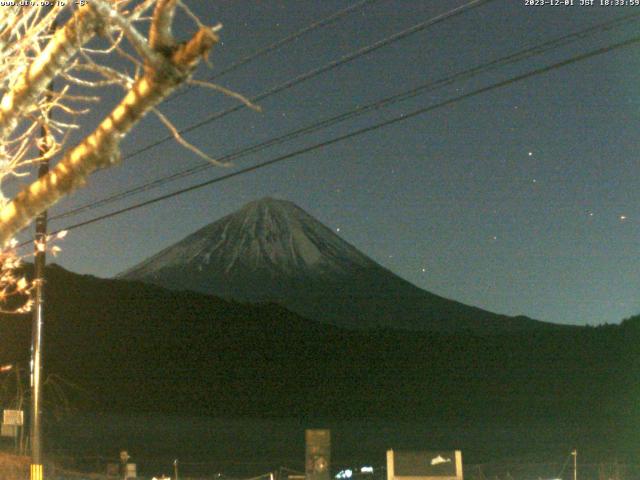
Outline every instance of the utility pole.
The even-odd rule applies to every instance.
[[[572,454],[574,460],[573,471],[573,480],[577,480],[577,449],[574,449],[571,454]]]
[[[47,218],[47,211],[45,210],[35,219],[35,239],[33,316],[32,321],[31,374],[30,444],[31,450],[30,480],[43,480],[43,466],[41,436],[42,393],[42,356],[43,326],[44,291],[46,256]],[[51,102],[53,98],[54,85],[52,80],[45,95],[45,106],[46,110],[40,132],[40,141],[38,147],[41,158],[38,170],[38,177],[42,178],[49,173],[49,159],[48,154],[52,146],[48,121],[51,117]],[[54,18],[49,28],[49,33],[53,35],[57,29],[57,23]]]
[[[43,469],[41,435],[42,391],[42,353],[43,325],[44,291],[46,257],[47,211],[45,210],[35,218],[35,241],[33,315],[32,322],[31,367],[31,395],[30,428],[31,459],[30,474],[30,480],[43,480]],[[50,110],[48,110],[41,128],[39,151],[42,158],[39,163],[38,174],[39,179],[48,174],[49,168],[48,153],[50,149],[50,133],[47,121],[50,117]],[[53,98],[53,83],[51,83],[45,99],[48,104]],[[56,30],[53,24],[52,31]]]

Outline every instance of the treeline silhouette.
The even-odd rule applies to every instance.
[[[640,348],[640,314],[617,325],[563,328],[507,334],[427,333],[383,329],[354,332],[306,320],[276,305],[245,305],[195,293],[170,291],[140,283],[77,275],[54,266],[49,268],[46,290],[45,368],[83,388],[87,393],[73,399],[81,410],[100,412],[155,412],[230,417],[378,418],[417,419],[485,426],[489,430],[518,426],[543,442],[544,435],[564,429],[568,439],[586,438],[608,450],[625,450],[636,441],[640,425]],[[1,316],[0,321],[0,362],[28,364],[30,320],[27,316]]]

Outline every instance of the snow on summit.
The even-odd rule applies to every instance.
[[[218,274],[233,274],[236,270],[270,271],[274,274],[282,274],[294,277],[320,275],[344,272],[354,268],[371,266],[374,262],[347,243],[330,230],[292,202],[267,197],[247,204],[241,209],[203,228],[124,273],[120,277],[132,279],[143,279],[147,277],[156,277],[164,270],[187,267]]]

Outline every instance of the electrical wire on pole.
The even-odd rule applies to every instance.
[[[384,47],[427,29],[456,17],[464,13],[497,0],[473,0],[458,7],[449,10],[382,39],[319,67],[306,72],[292,79],[288,80],[257,95],[250,98],[250,102],[255,104],[267,98],[298,85],[306,81],[378,50]],[[239,104],[235,106],[213,114],[202,121],[179,131],[180,134],[187,133],[213,121],[245,108],[245,104]],[[168,135],[155,142],[123,156],[122,161],[135,157],[144,152],[174,139],[174,135]]]
[[[210,76],[207,80],[212,81],[232,72],[258,58],[276,50],[296,40],[306,34],[335,22],[340,19],[370,4],[381,0],[363,0],[359,2],[349,6],[324,18],[314,22],[302,28],[287,36],[249,54],[241,58],[222,70]],[[172,101],[181,96],[189,92],[193,87],[188,86],[167,98],[165,102]]]
[[[217,160],[224,162],[229,162],[245,156],[336,124],[364,114],[408,99],[464,79],[468,79],[504,66],[546,53],[552,50],[586,38],[596,33],[607,31],[639,19],[640,13],[633,14],[602,23],[519,51],[489,62],[437,80],[428,82],[408,90],[356,108],[335,116],[327,118],[271,139],[228,153]],[[51,221],[72,216],[124,199],[136,194],[145,192],[185,177],[213,168],[213,164],[207,162],[142,184],[138,186],[74,208],[50,217]]]
[[[209,180],[136,204],[103,215],[56,230],[52,234],[58,233],[62,231],[75,229],[134,210],[214,184],[291,159],[304,154],[389,126],[444,107],[453,105],[463,100],[489,92],[578,62],[622,48],[628,47],[640,43],[640,35],[623,41],[583,53],[562,61],[489,85],[444,101],[401,114],[388,120],[341,135],[325,141],[291,152],[261,163]],[[32,242],[28,241],[19,245],[23,246]]]

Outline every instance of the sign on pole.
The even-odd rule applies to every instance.
[[[15,438],[18,436],[18,430],[19,426],[13,425],[2,424],[0,428],[0,436],[4,437],[8,437]]]
[[[3,425],[22,426],[24,423],[24,416],[22,410],[3,410]]]

